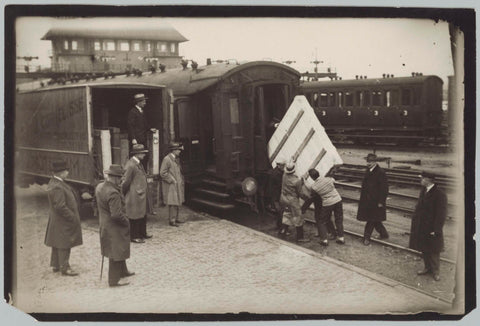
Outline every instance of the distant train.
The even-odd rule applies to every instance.
[[[413,73],[411,77],[401,77],[365,78],[350,80],[339,80],[304,82],[298,87],[298,93],[306,96],[328,134],[334,140],[352,140],[357,143],[384,143],[391,142],[399,144],[415,144],[421,141],[443,142],[444,128],[442,124],[445,114],[442,109],[442,88],[443,82],[438,76],[425,76]]]

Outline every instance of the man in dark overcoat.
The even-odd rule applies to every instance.
[[[127,119],[127,124],[128,134],[130,145],[141,144],[147,147],[147,133],[148,129],[147,125],[147,121],[144,110],[146,105],[146,101],[148,98],[143,94],[135,94],[134,97],[134,107],[129,111]]]
[[[425,268],[416,274],[423,275],[431,272],[436,281],[440,280],[439,272],[440,254],[444,247],[443,228],[446,219],[447,211],[447,196],[435,183],[435,175],[424,171],[421,176],[421,185],[423,186],[412,218],[410,235],[409,247],[422,252],[424,261]]]
[[[357,214],[357,220],[367,222],[365,226],[363,242],[365,245],[369,245],[371,236],[374,228],[380,234],[379,239],[387,239],[389,236],[387,231],[382,222],[386,220],[386,199],[388,195],[388,183],[386,175],[383,169],[374,161],[372,156],[368,155],[367,158],[367,169],[363,180]]]
[[[125,173],[122,182],[122,191],[125,197],[126,208],[126,212],[130,222],[131,241],[137,243],[144,243],[143,239],[147,239],[153,236],[146,234],[146,228],[147,212],[151,211],[147,180],[147,176],[142,163],[148,150],[146,150],[142,144],[137,144],[132,146],[131,154],[132,156],[125,166]]]
[[[101,251],[102,257],[109,257],[108,282],[111,287],[128,285],[130,283],[119,280],[123,277],[134,275],[134,272],[129,272],[126,265],[126,261],[130,256],[130,226],[129,221],[126,215],[125,205],[120,186],[121,180],[124,172],[120,165],[112,164],[109,170],[105,171],[107,179],[96,187],[95,194],[99,215],[100,237]]]
[[[50,180],[47,189],[49,204],[49,218],[45,238],[45,245],[52,247],[50,265],[55,273],[60,271],[62,275],[69,276],[75,276],[79,274],[70,268],[69,261],[70,253],[72,247],[78,246],[83,243],[80,219],[78,208],[78,200],[74,191],[65,181],[69,173],[67,163],[63,161],[58,161],[52,163],[53,176]]]

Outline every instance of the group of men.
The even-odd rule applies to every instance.
[[[130,256],[130,242],[139,244],[152,237],[146,230],[147,213],[153,213],[153,206],[148,189],[147,174],[143,163],[148,152],[145,145],[148,131],[143,110],[147,99],[142,93],[134,96],[136,106],[129,112],[128,119],[129,139],[131,143],[130,158],[123,167],[118,164],[112,164],[104,173],[105,180],[97,185],[95,192],[95,199],[98,210],[101,251],[103,268],[103,257],[109,258],[108,283],[113,287],[126,285],[130,283],[120,279],[136,274],[128,270],[126,261]],[[47,190],[50,207],[49,218],[45,240],[45,244],[51,248],[51,265],[54,272],[60,271],[62,275],[69,276],[79,275],[69,266],[69,259],[71,248],[82,244],[82,235],[78,205],[78,199],[76,193],[65,181],[69,173],[69,169],[65,161],[53,162],[52,168],[53,176],[48,185]],[[179,207],[184,201],[184,181],[180,165],[179,156],[183,148],[181,144],[173,142],[169,146],[169,152],[164,158],[161,165],[160,174],[162,181],[162,191],[163,203],[168,206],[169,214],[169,225],[176,227],[185,222],[179,218]]]
[[[309,242],[304,236],[303,228],[304,220],[302,215],[306,212],[307,208],[314,204],[314,213],[317,229],[316,237],[320,237],[320,244],[328,247],[328,240],[335,240],[339,244],[345,244],[343,224],[343,212],[342,199],[334,184],[335,180],[331,176],[335,169],[330,170],[325,176],[321,176],[317,170],[309,169],[308,174],[300,178],[295,175],[295,163],[279,160],[269,176],[268,191],[271,201],[271,207],[275,214],[280,237],[285,237],[288,233],[288,227],[293,225],[296,229],[296,241],[301,242]],[[422,190],[413,215],[411,225],[409,247],[422,252],[425,268],[417,272],[418,276],[431,273],[435,281],[440,280],[439,269],[440,253],[444,248],[443,227],[446,217],[447,198],[445,194],[435,183],[435,175],[428,172],[422,172],[421,177]],[[366,222],[362,241],[365,246],[369,246],[374,228],[379,234],[378,239],[388,239],[389,235],[383,223],[386,219],[386,202],[388,194],[388,183],[385,171],[378,164],[372,155],[367,155],[367,168],[362,183],[357,215],[357,220]],[[306,181],[309,176],[313,182],[309,187]],[[331,219],[332,211],[335,217],[333,223]],[[300,206],[301,197],[305,202]]]

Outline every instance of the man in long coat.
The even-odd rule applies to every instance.
[[[127,127],[129,140],[131,145],[142,144],[147,147],[147,133],[148,129],[147,124],[147,118],[146,120],[144,109],[146,105],[146,101],[148,98],[143,94],[135,94],[134,97],[134,106],[129,112],[127,118]]]
[[[146,234],[146,215],[150,204],[148,191],[147,176],[142,163],[148,150],[146,150],[142,144],[135,144],[130,152],[132,156],[125,166],[125,172],[122,183],[122,191],[125,196],[126,208],[126,212],[130,222],[131,241],[137,243],[144,243],[144,239],[150,238],[153,236]]]
[[[75,276],[79,274],[72,270],[69,264],[69,260],[71,248],[83,244],[79,212],[78,209],[78,200],[73,190],[65,181],[69,173],[67,163],[63,161],[59,161],[52,164],[53,176],[50,180],[47,189],[49,204],[49,218],[46,231],[45,240],[45,245],[52,248],[50,265],[55,273],[59,271],[66,276]]]
[[[440,280],[439,272],[440,254],[444,247],[443,228],[446,219],[447,211],[447,197],[443,191],[434,183],[436,177],[432,174],[424,171],[421,176],[421,183],[423,187],[420,193],[419,199],[412,217],[409,246],[411,248],[422,252],[424,261],[425,268],[416,274],[423,275],[431,272],[436,281]]]
[[[184,193],[184,179],[182,174],[179,156],[184,147],[178,143],[172,143],[169,147],[169,153],[163,159],[160,170],[160,175],[162,179],[162,187],[163,201],[165,205],[168,205],[169,209],[169,226],[179,227],[179,223],[183,223],[184,221],[179,219],[179,208],[185,200]]]
[[[122,277],[134,276],[134,272],[129,272],[126,265],[126,261],[130,256],[130,226],[129,221],[126,215],[124,199],[121,193],[120,184],[124,172],[120,165],[115,164],[110,166],[110,170],[104,171],[107,175],[106,180],[97,186],[95,192],[96,199],[99,215],[101,254],[109,259],[108,282],[110,286],[119,286],[128,285],[128,282],[120,281]]]
[[[365,245],[369,245],[371,236],[374,228],[380,234],[379,239],[387,239],[389,236],[387,231],[382,222],[386,220],[386,199],[388,195],[388,183],[386,175],[383,169],[375,162],[371,156],[367,156],[367,169],[363,180],[357,214],[357,220],[367,222],[365,226],[363,242]]]

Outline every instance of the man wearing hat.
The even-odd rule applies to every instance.
[[[147,125],[147,121],[144,110],[146,103],[147,97],[143,94],[135,94],[134,97],[134,107],[129,111],[127,119],[127,125],[129,141],[131,145],[140,144],[147,145],[147,133],[148,129]]]
[[[432,273],[434,280],[439,282],[440,278],[439,273],[440,253],[443,249],[444,245],[443,232],[443,226],[445,222],[447,213],[447,196],[435,183],[435,175],[428,172],[424,172],[420,175],[422,188],[419,199],[412,217],[409,246],[409,248],[423,252],[424,269],[416,273],[420,276],[428,273]]]
[[[79,274],[72,270],[69,264],[69,260],[71,248],[83,244],[77,197],[72,189],[65,181],[69,173],[67,163],[63,161],[59,161],[52,164],[53,177],[50,180],[47,188],[47,192],[50,206],[48,223],[45,238],[45,245],[52,247],[50,264],[54,272],[60,271],[62,275],[69,276],[75,276]]]
[[[285,163],[286,163],[284,159],[279,159],[276,163],[276,167],[270,171],[269,175],[268,180],[267,194],[270,200],[270,202],[274,211],[276,219],[276,224],[279,231],[281,230],[282,224],[282,215],[283,211],[280,202],[281,191],[282,185],[282,179],[284,171]]]
[[[117,164],[112,164],[109,169],[105,171],[106,176],[106,180],[96,187],[95,194],[99,215],[101,253],[102,257],[109,257],[108,280],[109,286],[122,286],[130,284],[119,279],[134,275],[134,272],[129,272],[126,265],[126,261],[130,256],[130,226],[129,221],[126,215],[124,199],[121,193],[120,186],[124,170]]]
[[[386,199],[388,195],[388,184],[386,175],[384,171],[377,163],[374,159],[374,155],[369,154],[367,157],[367,169],[363,180],[357,214],[357,220],[366,222],[363,241],[364,245],[369,245],[373,229],[376,229],[379,234],[379,239],[387,239],[389,236],[387,231],[382,222],[386,220]]]
[[[169,225],[171,226],[178,227],[178,224],[185,222],[179,219],[179,206],[185,201],[184,194],[184,179],[181,170],[181,166],[179,156],[184,147],[179,143],[173,142],[169,147],[169,153],[163,159],[160,170],[160,175],[162,179],[162,187],[163,201],[165,205],[168,205],[169,209]]]
[[[147,176],[142,163],[145,158],[147,151],[142,144],[134,144],[130,153],[132,156],[125,166],[125,172],[122,184],[122,191],[125,196],[126,208],[126,212],[130,222],[131,241],[135,243],[143,243],[145,239],[153,237],[146,234],[146,213],[151,210],[149,206],[150,205],[147,181]]]

